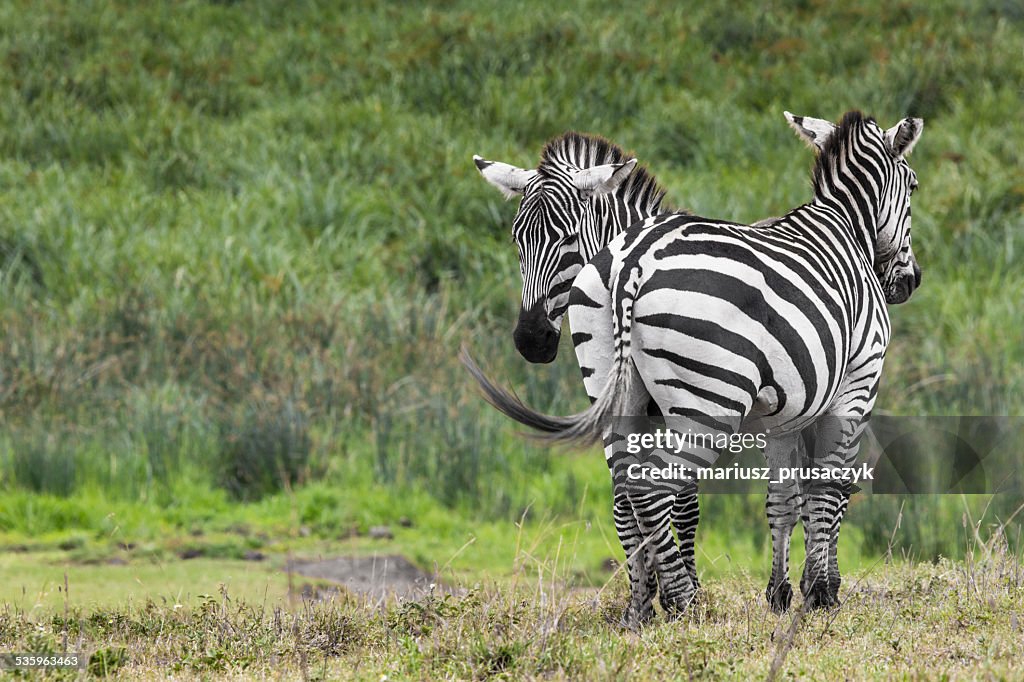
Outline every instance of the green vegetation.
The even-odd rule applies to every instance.
[[[285,610],[262,599],[245,600],[225,587],[190,606],[162,599],[82,610],[72,595],[65,609],[55,612],[34,612],[8,607],[0,611],[0,640],[14,650],[86,652],[91,675],[112,671],[126,679],[164,678],[170,672],[185,679],[284,677],[295,679],[664,679],[747,679],[776,676],[787,679],[1014,679],[1024,638],[1020,617],[1024,601],[1024,573],[1019,559],[1006,552],[1005,538],[997,533],[985,543],[974,544],[966,562],[881,565],[848,574],[843,607],[835,611],[774,616],[762,600],[763,581],[740,575],[709,583],[702,599],[683,621],[670,622],[661,617],[638,634],[614,626],[627,595],[625,578],[620,572],[599,589],[567,588],[564,566],[558,559],[539,562],[524,554],[512,584],[479,583],[454,595],[437,591],[413,600],[376,604],[345,593]]]
[[[23,609],[61,610],[57,585],[67,565],[83,609],[74,619],[90,647],[105,647],[96,669],[152,665],[185,640],[178,664],[190,672],[266,662],[262,640],[203,651],[202,634],[230,621],[279,642],[290,665],[311,667],[325,651],[371,670],[417,677],[515,672],[587,676],[639,669],[654,650],[674,669],[739,675],[765,669],[775,621],[759,614],[769,543],[760,496],[707,499],[702,520],[700,569],[712,577],[710,606],[686,628],[659,627],[637,640],[610,631],[599,614],[575,605],[541,651],[533,637],[548,607],[519,605],[505,580],[517,562],[514,523],[522,519],[541,560],[569,546],[573,585],[602,585],[620,551],[610,525],[608,478],[600,454],[551,452],[530,443],[480,400],[454,356],[461,342],[537,408],[565,413],[587,403],[569,346],[553,366],[527,367],[510,344],[520,284],[509,228],[515,209],[477,176],[471,154],[531,166],[545,140],[570,128],[600,133],[635,151],[667,187],[670,201],[707,215],[747,221],[778,214],[808,199],[810,156],[785,125],[782,110],[834,118],[855,106],[889,123],[908,113],[926,118],[926,132],[912,159],[922,185],[915,198],[915,247],[925,278],[912,303],[892,309],[895,331],[878,409],[891,414],[1024,414],[1024,349],[1020,300],[1024,285],[1024,134],[1019,87],[1024,80],[1024,14],[1014,2],[796,3],[785,9],[718,1],[680,5],[447,2],[432,7],[383,2],[0,3],[0,543],[3,567],[0,643],[25,642],[31,628]],[[786,668],[801,678],[819,653],[844,671],[839,645],[850,642],[877,675],[914,673],[907,642],[935,642],[934,673],[956,664],[965,676],[1006,673],[1007,610],[1021,592],[994,592],[991,604],[960,579],[962,564],[886,571],[872,589],[898,599],[852,598],[836,619],[813,617],[826,641],[795,646]],[[250,605],[268,585],[283,600],[281,568],[287,554],[395,551],[466,582],[493,576],[501,587],[421,612],[453,626],[421,650],[409,610],[392,609],[374,620],[359,610],[321,607],[279,619],[216,599],[179,609],[124,604],[102,575],[148,576],[136,600],[214,593],[217,569],[230,573],[248,551],[267,552],[270,567],[235,582]],[[855,499],[844,529],[843,567],[864,572],[890,548],[918,559],[962,556],[975,519],[1006,521],[1020,499]],[[371,634],[344,650],[335,649],[338,629]],[[382,523],[394,528],[394,540],[372,541],[365,532]],[[1012,555],[1020,553],[1018,516],[1006,531]],[[164,626],[175,634],[145,649],[141,642]],[[207,562],[167,568],[190,549]],[[598,657],[567,652],[581,635]],[[729,654],[717,644],[725,638],[751,648]],[[281,632],[300,632],[320,655]]]

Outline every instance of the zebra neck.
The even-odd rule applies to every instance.
[[[859,251],[867,258],[869,263],[873,263],[877,233],[878,198],[869,194],[852,190],[840,180],[829,183],[828,192],[818,192],[811,205],[826,210],[835,217],[821,222],[853,241]]]
[[[639,205],[624,201],[619,196],[611,196],[602,201],[596,201],[594,206],[595,216],[592,227],[582,234],[581,246],[584,263],[588,263],[595,255],[605,247],[620,233],[631,226],[666,211],[660,207],[660,201],[655,204]]]

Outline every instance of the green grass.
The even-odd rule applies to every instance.
[[[856,106],[890,124],[906,113],[926,118],[926,132],[912,159],[922,185],[915,197],[914,243],[925,281],[911,303],[891,310],[895,328],[877,410],[893,414],[1024,415],[1024,346],[1021,342],[1024,232],[1024,121],[1020,118],[1024,16],[1013,2],[869,2],[856,7],[803,1],[783,8],[715,1],[692,6],[472,2],[411,7],[404,3],[226,3],[4,2],[0,11],[0,545],[32,550],[5,560],[21,581],[0,598],[9,604],[70,572],[80,593],[105,598],[103,562],[133,543],[127,571],[170,571],[179,548],[193,541],[215,561],[231,561],[255,542],[277,562],[290,551],[399,551],[425,567],[446,563],[458,579],[504,579],[515,567],[514,524],[530,509],[524,530],[546,554],[571,543],[580,584],[602,584],[602,561],[620,556],[610,525],[608,477],[598,452],[568,455],[534,446],[482,402],[454,357],[465,341],[499,378],[540,409],[568,413],[587,404],[569,348],[551,367],[529,367],[515,354],[510,336],[521,287],[509,231],[515,209],[481,180],[470,160],[473,153],[529,167],[546,139],[573,128],[602,134],[635,151],[667,188],[670,201],[706,215],[745,221],[778,214],[808,199],[811,157],[784,124],[782,110],[830,118]],[[886,551],[900,510],[904,510],[895,550],[922,560],[964,556],[964,500],[875,497],[855,500],[844,528],[844,565],[862,571]],[[760,578],[769,551],[760,497],[706,499],[701,534],[702,570],[727,580],[746,569]],[[1020,499],[968,500],[969,518],[1008,519]],[[417,524],[382,547],[352,534],[405,517]]]
[[[372,603],[350,593],[285,608],[271,591],[248,599],[231,564],[218,567],[231,580],[190,603],[176,596],[85,605],[73,582],[61,608],[27,608],[16,603],[0,610],[0,643],[5,649],[44,652],[78,651],[94,665],[114,663],[118,677],[129,679],[164,677],[170,670],[183,678],[226,679],[270,676],[307,679],[473,679],[499,677],[518,679],[707,678],[891,679],[895,678],[1012,679],[1024,638],[1019,615],[1024,604],[1024,576],[1019,555],[1009,552],[1004,535],[996,533],[986,542],[972,544],[967,562],[879,564],[847,574],[842,609],[804,614],[797,608],[782,617],[771,614],[763,600],[763,582],[742,574],[705,582],[705,594],[682,621],[666,621],[662,615],[640,633],[625,632],[615,624],[628,595],[621,572],[598,588],[576,589],[557,554],[541,559],[524,546],[511,581],[468,584],[456,595],[429,594],[402,602]],[[202,560],[194,561],[187,572],[196,579],[204,575]],[[172,583],[181,574],[158,575]]]
[[[269,583],[272,604],[284,599],[282,573],[289,558],[311,558],[350,554],[402,554],[428,572],[439,571],[444,579],[457,584],[509,581],[524,561],[542,563],[559,555],[565,577],[580,587],[601,586],[609,577],[613,563],[624,561],[608,509],[589,501],[600,494],[588,490],[575,514],[555,514],[536,505],[527,509],[518,527],[506,521],[483,521],[456,514],[425,493],[410,492],[398,499],[383,485],[354,492],[313,483],[289,498],[275,497],[254,505],[236,505],[223,498],[192,499],[186,507],[197,511],[140,512],[138,506],[95,498],[87,501],[46,499],[30,494],[11,500],[12,506],[34,515],[19,524],[57,525],[44,518],[48,514],[74,518],[76,527],[103,527],[97,532],[8,533],[0,537],[4,583],[0,588],[0,602],[49,609],[62,605],[62,595],[56,590],[67,573],[79,604],[93,606],[147,598],[176,598],[185,603],[201,594],[210,594],[224,581],[240,599],[264,598]],[[771,548],[766,532],[736,532],[736,524],[755,514],[748,509],[722,508],[722,500],[705,500],[705,522],[699,530],[698,567],[704,577],[713,580],[747,573],[767,582]],[[877,562],[880,554],[863,552],[864,541],[858,527],[845,528],[840,557],[844,570],[862,570]],[[387,540],[368,537],[370,526],[387,524],[395,537]],[[794,538],[792,561],[796,572],[804,556],[800,530]],[[244,563],[240,560],[253,551],[265,556],[264,562]],[[241,584],[233,578],[241,567],[246,571]],[[350,524],[334,525],[337,517],[351,519]],[[966,535],[956,534],[962,547]],[[898,534],[897,550],[905,545]],[[223,574],[211,568],[222,564]],[[163,575],[163,583],[150,580]]]

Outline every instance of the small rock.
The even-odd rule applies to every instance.
[[[369,537],[376,539],[393,539],[394,536],[389,526],[383,525],[379,526],[374,526],[369,529]]]
[[[184,560],[192,559],[194,558],[201,557],[203,553],[202,549],[198,548],[189,548],[184,550],[179,553],[179,557]]]
[[[413,526],[413,522],[409,517],[403,516],[398,520],[398,525],[405,528],[409,528]]]
[[[124,559],[120,557],[112,557],[107,560],[107,565],[114,566],[120,566],[127,565],[128,562]]]
[[[254,550],[249,550],[244,553],[243,559],[247,561],[263,561],[266,557],[262,552]]]

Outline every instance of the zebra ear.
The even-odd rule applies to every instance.
[[[631,173],[637,164],[636,158],[620,164],[606,164],[576,171],[573,177],[573,185],[580,190],[584,198],[610,193],[616,190]]]
[[[796,116],[785,110],[784,114],[789,124],[806,143],[816,146],[819,150],[823,149],[826,142],[836,129],[836,125],[823,119],[801,116]]]
[[[885,132],[885,138],[890,148],[895,155],[901,157],[909,154],[917,143],[923,131],[923,119],[917,118],[905,118],[898,124]]]
[[[522,194],[528,182],[537,174],[537,170],[526,170],[501,162],[489,161],[475,154],[473,158],[477,168],[487,182],[499,189],[507,200],[516,195]]]

